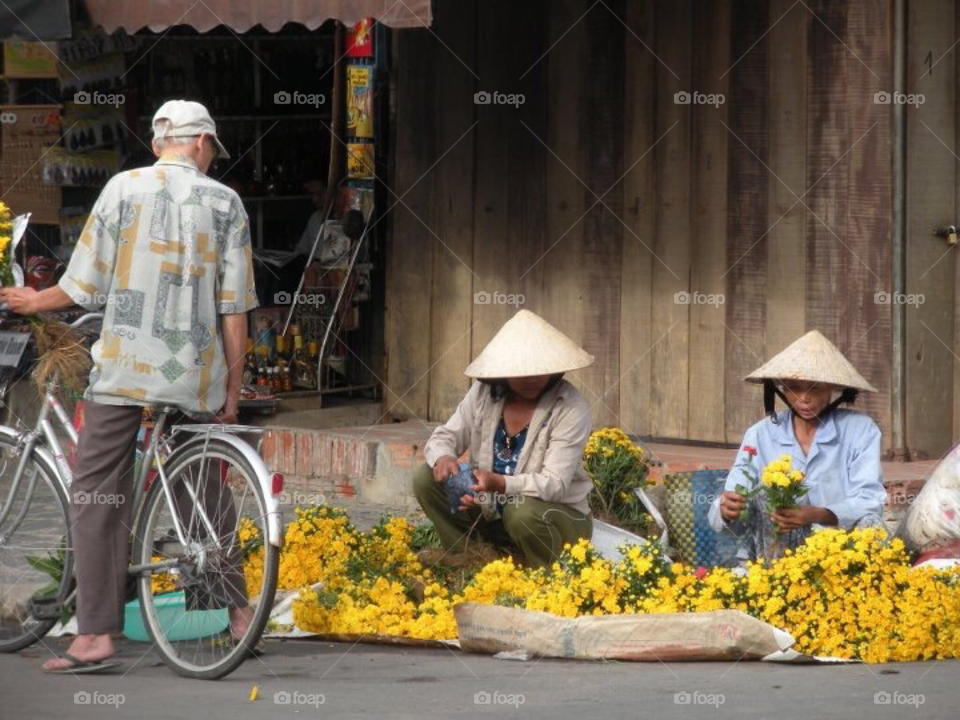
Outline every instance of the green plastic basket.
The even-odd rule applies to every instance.
[[[185,597],[182,591],[155,596],[155,605],[161,626],[168,640],[173,642],[197,639],[219,634],[225,631],[229,625],[229,614],[226,608],[210,610],[187,611],[185,607]],[[130,640],[140,642],[150,642],[149,634],[143,622],[139,599],[127,603],[125,609],[124,635]]]

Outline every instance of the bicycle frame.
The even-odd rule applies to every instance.
[[[0,434],[19,447],[19,463],[7,497],[0,512],[0,528],[6,522],[30,458],[35,455],[60,485],[68,499],[74,476],[51,420],[50,413],[64,430],[73,446],[77,445],[79,437],[56,395],[57,383],[51,380],[47,385],[35,429],[26,432],[0,426]],[[234,431],[263,432],[262,428],[232,425],[204,424],[174,427],[169,434],[165,433],[169,410],[161,409],[132,490],[135,514],[141,511],[141,501],[146,491],[149,474],[159,450],[163,449],[165,456],[170,454],[169,440],[178,433],[187,432],[198,434],[198,438],[187,442],[199,442],[201,433],[206,443],[214,432],[242,453],[254,469],[264,492],[268,543],[277,547],[282,547],[282,531],[279,508],[273,495],[272,476],[262,459],[247,443],[233,435]],[[155,465],[178,540],[185,547],[187,542],[164,467],[166,456]],[[193,487],[188,482],[185,487],[210,538],[219,546],[219,538]],[[14,534],[27,515],[37,479],[35,474],[29,478],[26,499],[11,527],[4,530],[0,537]],[[177,565],[181,559],[173,558],[161,562],[129,566],[129,573],[135,575]],[[132,519],[136,524],[136,514]]]

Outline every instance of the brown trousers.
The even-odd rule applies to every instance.
[[[130,405],[109,405],[86,400],[85,405],[85,422],[79,441],[74,479],[70,492],[70,507],[78,594],[77,599],[78,633],[83,634],[105,634],[122,632],[131,535],[135,532],[131,525],[136,439],[141,422],[142,407]],[[210,462],[205,486],[196,490],[217,533],[230,532],[236,525],[236,510],[231,492],[220,480],[220,463]],[[214,594],[224,597],[227,607],[244,607],[247,603],[241,556],[239,550],[230,557],[217,581],[222,588]],[[175,496],[181,523],[196,538],[199,518],[181,482]]]

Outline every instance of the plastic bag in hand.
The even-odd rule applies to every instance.
[[[465,495],[469,495],[473,496],[476,494],[472,487],[476,482],[471,470],[467,465],[461,463],[460,470],[457,474],[449,476],[444,482],[444,485],[448,500],[451,514],[456,514],[459,510],[461,503],[461,498]]]

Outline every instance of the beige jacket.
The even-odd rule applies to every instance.
[[[592,430],[591,409],[584,397],[568,382],[562,380],[542,396],[533,415],[515,474],[506,478],[505,494],[535,497],[545,501],[565,504],[585,514],[589,513],[588,496],[593,484],[582,467],[582,454]],[[441,456],[448,455],[459,458],[468,448],[476,468],[492,470],[494,436],[503,411],[504,399],[492,400],[489,384],[475,382],[450,419],[435,429],[424,449],[427,463],[432,467]]]

